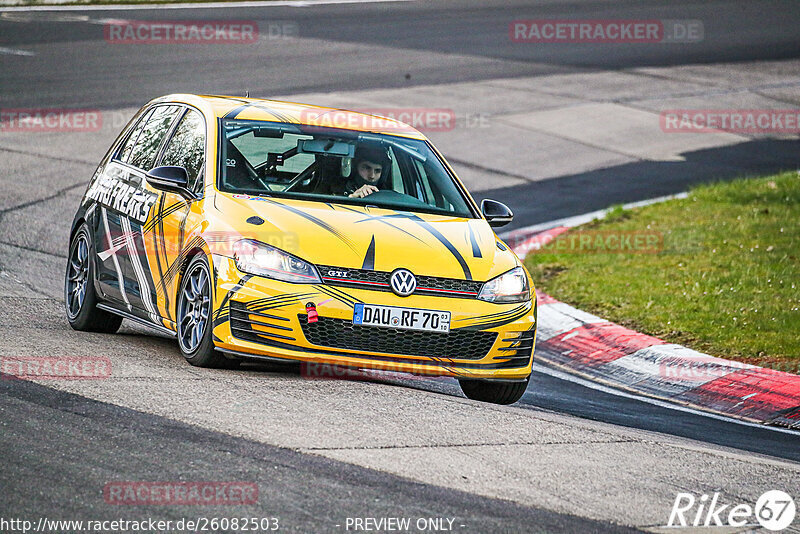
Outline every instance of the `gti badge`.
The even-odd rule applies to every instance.
[[[415,277],[411,272],[406,269],[397,269],[391,273],[390,284],[393,292],[399,296],[406,297],[412,294],[415,290],[417,286],[417,282]]]

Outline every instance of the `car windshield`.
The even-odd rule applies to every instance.
[[[425,142],[393,136],[329,128],[279,123],[222,119],[220,123],[220,166],[218,187],[223,192],[294,198],[324,202],[353,203],[410,211],[438,213],[470,218],[475,217],[465,197],[438,157]]]

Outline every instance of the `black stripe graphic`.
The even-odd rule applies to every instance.
[[[195,236],[181,251],[177,258],[170,266],[164,274],[164,278],[169,284],[179,272],[189,252],[194,248],[202,244],[202,240],[199,236]]]
[[[475,237],[474,232],[470,224],[467,222],[467,227],[469,231],[469,237],[472,248],[473,257],[478,258],[482,258],[482,254]]]
[[[188,207],[188,205],[184,202],[177,202],[166,209],[157,214],[143,227],[143,231],[151,231],[158,223],[171,214],[185,206]]]
[[[319,291],[341,302],[351,308],[354,308],[355,304],[362,301],[350,296],[343,292],[338,292],[336,289],[329,286],[315,286]]]
[[[374,270],[375,260],[375,236],[373,235],[369,246],[366,253],[361,269],[370,270]]]
[[[267,297],[251,301],[246,304],[248,307],[253,308],[257,306],[271,304],[282,300],[288,298],[298,298],[312,294],[310,293],[288,293],[286,294],[281,294],[270,297]]]
[[[156,232],[152,232],[152,240],[156,258],[156,262],[158,277],[158,282],[157,293],[159,289],[165,299],[165,308],[167,319],[172,320],[170,312],[169,297],[165,281],[163,275],[159,245],[159,240],[164,254],[165,264],[167,264],[168,260],[163,231],[163,226],[161,233],[158,237]],[[159,200],[158,209],[155,217],[160,218],[164,208],[164,195],[161,195]]]
[[[508,310],[491,314],[475,316],[466,320],[474,321],[479,320],[486,320],[490,319],[501,318],[507,315],[512,315],[523,309],[527,309],[530,304],[526,303],[509,310]]]
[[[218,316],[225,308],[229,301],[247,282],[253,275],[249,274],[245,274],[236,284],[225,296],[220,306],[216,311]]]
[[[379,222],[401,232],[426,245],[426,246],[430,246],[425,241],[421,239],[417,236],[405,230],[394,225],[389,221],[385,220],[387,216],[368,216],[367,218],[354,222],[357,223],[375,221]],[[347,206],[339,206],[344,209],[363,215],[367,216],[367,213]]]
[[[337,237],[356,253],[357,251],[352,242],[349,238],[338,230],[322,220],[299,209],[275,201],[265,197],[261,197],[261,199],[281,208],[285,209],[310,221],[331,233]]]
[[[524,316],[528,313],[527,308],[514,315],[496,321],[480,323],[476,323],[468,326],[457,328],[453,328],[450,330],[485,330],[498,327],[512,322]]]
[[[276,299],[263,304],[253,306],[251,302],[246,305],[247,309],[250,310],[259,312],[272,309],[283,307],[300,303],[302,299],[314,295],[314,293],[300,293],[296,294],[291,294],[283,296],[279,299]]]
[[[404,218],[413,221],[427,231],[443,244],[459,263],[467,280],[472,280],[471,272],[465,259],[453,244],[442,234],[428,222],[416,215],[408,212],[398,212],[397,214],[379,217],[370,217],[359,222],[364,222],[370,220],[380,220],[380,218]]]

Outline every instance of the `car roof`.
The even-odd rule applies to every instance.
[[[305,104],[254,98],[214,95],[174,94],[155,99],[151,103],[177,102],[195,105],[211,117],[247,120],[256,120],[328,127],[382,134],[393,135],[422,140],[427,139],[421,132],[403,122],[373,114]]]

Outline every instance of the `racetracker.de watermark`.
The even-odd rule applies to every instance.
[[[99,110],[91,109],[34,108],[24,108],[10,109],[0,109],[0,132],[94,132],[99,131],[103,123],[103,116]]]
[[[511,41],[517,43],[540,43],[544,44],[569,43],[592,43],[596,44],[629,43],[637,44],[656,43],[693,43],[702,41],[705,35],[703,22],[699,20],[674,20],[588,19],[534,19],[512,21],[509,26],[509,36]]]
[[[70,356],[58,357],[7,356],[2,356],[0,360],[0,379],[27,379],[83,380],[104,379],[111,377],[112,367],[110,358],[93,356],[89,357]]]
[[[152,240],[144,239],[141,231],[119,232],[111,232],[101,238],[97,246],[97,256],[102,261],[107,261],[113,256],[118,258],[144,255],[150,252],[172,256],[180,254],[189,238],[182,243],[167,239],[153,249]],[[234,257],[237,243],[245,239],[242,234],[235,232],[212,231],[201,234],[209,255],[217,255],[227,257]],[[297,253],[300,249],[299,245],[300,241],[298,234],[291,232],[271,232],[265,231],[258,235],[258,242],[292,253]],[[244,195],[232,195],[239,198]]]
[[[775,133],[796,134],[800,133],[800,109],[673,109],[660,112],[660,127],[664,133],[709,133],[722,132],[753,134]]]
[[[318,126],[343,129],[408,133],[407,125],[420,131],[433,132],[453,131],[457,124],[456,115],[453,109],[443,108],[360,108],[349,111],[341,110],[331,110],[309,109],[300,112],[301,121],[307,121]],[[474,114],[465,116],[464,125],[468,127],[485,127],[488,120],[487,115]]]
[[[663,251],[664,238],[662,233],[654,231],[597,231],[586,230],[566,233],[555,236],[544,235],[540,243],[531,245],[531,250],[540,253],[602,254],[653,254]]]
[[[317,380],[337,380],[360,381],[389,380],[446,380],[446,376],[438,375],[413,374],[399,370],[400,365],[395,366],[390,363],[382,365],[375,365],[369,368],[354,368],[324,363],[312,362],[300,362],[300,376],[306,379]]]
[[[259,493],[258,485],[252,482],[236,481],[206,481],[194,482],[172,481],[120,481],[107,483],[103,489],[104,500],[107,504],[116,505],[241,505],[257,504]]]
[[[212,21],[192,20],[184,21],[162,20],[149,21],[143,20],[115,20],[105,24],[103,29],[105,41],[114,44],[252,44],[258,42],[259,38],[270,40],[297,37],[299,33],[298,23],[291,21],[276,21],[263,23],[261,31],[256,21]]]
[[[726,360],[698,353],[694,355],[667,356],[657,359],[659,376],[666,381],[693,382],[708,382],[733,373],[753,369],[762,377],[772,375],[779,377],[787,373],[796,374],[800,371],[800,365],[791,363],[768,361],[757,361],[749,364],[735,361]]]

